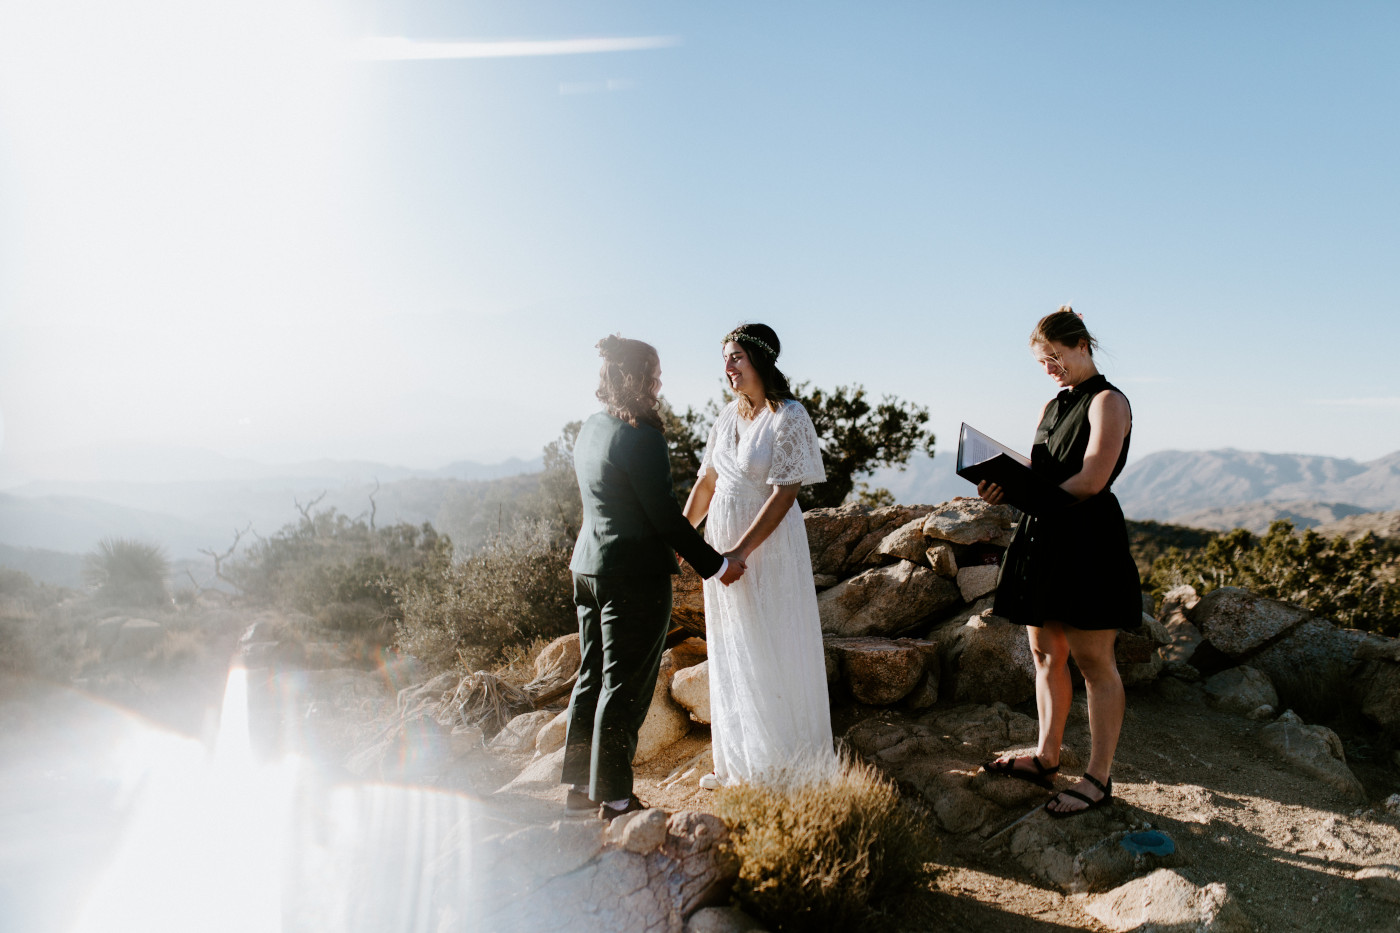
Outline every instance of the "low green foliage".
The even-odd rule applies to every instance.
[[[1137,565],[1141,579],[1146,583],[1150,580],[1155,561],[1172,547],[1187,553],[1205,547],[1212,539],[1219,537],[1219,532],[1210,530],[1147,520],[1140,521],[1128,520],[1127,525],[1131,553]]]
[[[169,564],[163,551],[158,545],[127,538],[103,538],[95,550],[84,557],[84,579],[98,600],[107,604],[135,607],[168,606],[170,599],[167,583]]]
[[[927,427],[928,408],[887,395],[877,403],[868,398],[863,385],[839,386],[831,392],[802,384],[794,386],[795,395],[810,415],[821,445],[827,481],[801,487],[798,500],[802,510],[840,505],[852,496],[869,505],[893,504],[894,498],[888,490],[870,487],[859,479],[882,466],[904,466],[915,451],[934,455],[935,437]],[[730,397],[727,392],[720,400],[711,400],[700,411],[690,407],[679,413],[662,398],[659,410],[669,449],[674,487],[678,501],[684,503],[697,478],[711,426]],[[573,446],[582,422],[571,422],[565,426],[559,439],[546,446],[538,498],[531,509],[537,518],[560,521],[566,528],[576,533],[582,511],[573,468]]]
[[[909,895],[934,855],[932,837],[920,812],[902,800],[896,787],[872,765],[847,759],[835,779],[726,787],[716,793],[716,811],[732,829],[732,849],[741,862],[734,893],[741,906],[772,929],[786,933],[889,928],[881,919],[898,910],[900,900]]]
[[[927,427],[929,413],[928,408],[887,395],[877,405],[868,399],[863,385],[841,386],[829,392],[803,384],[796,387],[796,393],[811,417],[821,443],[826,477],[826,482],[803,487],[798,498],[803,509],[840,506],[856,488],[857,478],[881,466],[904,466],[915,451],[934,456],[935,437]],[[866,502],[881,503],[892,500],[888,491],[862,489],[860,495]]]
[[[306,517],[269,537],[260,539],[232,562],[227,575],[244,596],[256,602],[289,607],[310,615],[328,629],[387,642],[400,617],[395,592],[408,585],[441,574],[451,563],[452,543],[426,523],[420,526],[402,523],[380,528],[329,509]]]
[[[1261,538],[1241,528],[1213,538],[1203,548],[1190,552],[1172,546],[1154,562],[1150,581],[1158,601],[1167,590],[1182,583],[1193,585],[1201,595],[1221,586],[1240,586],[1260,595],[1298,604],[1342,625],[1389,635],[1400,635],[1400,585],[1396,579],[1394,558],[1389,558],[1387,549],[1369,534],[1353,542],[1341,537],[1329,540],[1309,529],[1298,535],[1289,521],[1275,521]]]
[[[573,543],[554,522],[534,521],[522,523],[493,539],[484,548],[463,561],[436,568],[434,573],[417,576],[393,590],[400,615],[395,644],[435,671],[461,667],[471,671],[487,669],[514,656],[511,649],[541,638],[552,638],[574,631],[577,625],[572,598],[572,576],[569,567]]]

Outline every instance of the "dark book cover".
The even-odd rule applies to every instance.
[[[975,484],[985,479],[1002,487],[1006,502],[1031,515],[1043,515],[1075,503],[1073,496],[1033,471],[1029,459],[963,422],[960,432],[956,473]]]

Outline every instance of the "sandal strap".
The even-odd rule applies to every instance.
[[[1037,755],[1032,755],[1031,760],[1041,776],[1050,776],[1055,774],[1061,769],[1059,765],[1047,768],[1040,760]]]
[[[1086,771],[1083,775],[1083,779],[1088,781],[1100,790],[1105,797],[1111,796],[1112,781],[1110,776],[1106,784],[1100,781]]]
[[[1071,788],[1058,792],[1051,800],[1046,802],[1046,809],[1049,810],[1049,805],[1062,796],[1067,796],[1075,798],[1083,802],[1088,805],[1085,809],[1092,808],[1102,802],[1103,798],[1099,800],[1092,800],[1085,795]],[[1051,811],[1054,812],[1076,812],[1074,811]]]

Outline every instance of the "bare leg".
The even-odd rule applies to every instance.
[[[1086,772],[1107,786],[1122,725],[1125,703],[1123,686],[1117,669],[1114,648],[1117,630],[1089,631],[1066,627],[1064,631],[1072,654],[1085,679],[1091,736],[1091,753]],[[1050,808],[1059,812],[1070,812],[1087,808],[1087,804],[1075,798],[1063,795],[1050,802]],[[1102,799],[1104,793],[1088,781],[1081,781],[1074,789],[1092,800]]]
[[[1035,669],[1035,692],[1039,721],[1039,738],[1036,756],[1046,769],[1057,768],[1059,763],[1064,730],[1072,700],[1072,683],[1068,667],[1070,648],[1062,625],[1052,622],[1042,627],[1026,626]],[[1034,774],[1038,771],[1028,755],[1014,759],[1013,768]],[[999,758],[998,762],[1013,761]]]
[[[1035,688],[1039,723],[1039,736],[1037,755],[1046,767],[1056,767],[1059,763],[1065,726],[1072,704],[1072,682],[1068,667],[1070,649],[1064,627],[1058,623],[1052,622],[1040,627],[1028,626],[1029,642],[1036,670]]]

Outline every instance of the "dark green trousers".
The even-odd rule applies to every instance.
[[[639,732],[653,697],[672,608],[672,579],[670,574],[650,574],[634,576],[574,574],[574,598],[578,615],[582,661],[569,709],[562,782],[587,786],[594,801],[623,800],[633,792],[632,760],[636,751]]]

